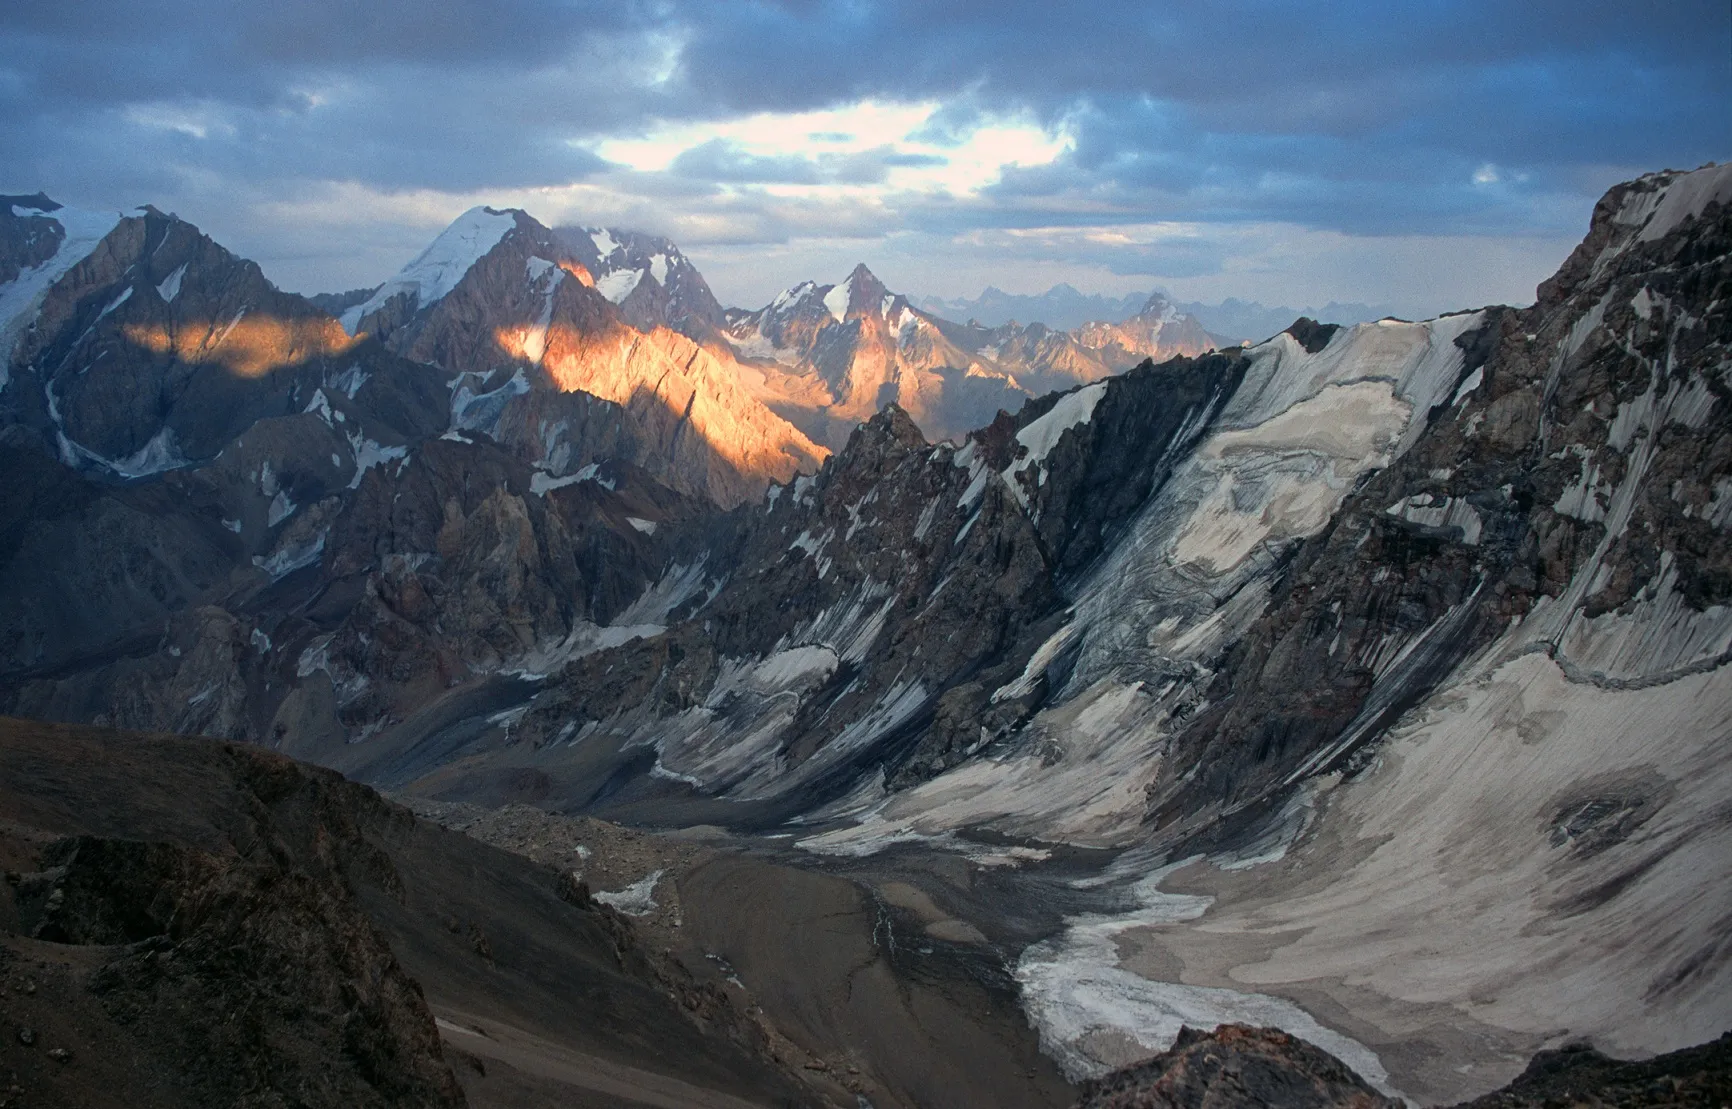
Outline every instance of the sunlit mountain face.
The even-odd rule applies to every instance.
[[[1732,1086],[1732,379],[1732,204],[1724,5],[1334,7],[1240,13],[1214,6],[600,5],[151,7],[93,2],[0,17],[0,429],[0,1106],[705,1106],[924,1107],[1721,1105]]]

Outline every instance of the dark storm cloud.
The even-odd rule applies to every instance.
[[[650,133],[658,124],[837,106],[864,98],[939,101],[919,140],[939,147],[963,143],[981,121],[1019,115],[1065,131],[1075,144],[1052,165],[1014,170],[978,198],[914,197],[875,218],[808,209],[762,192],[766,184],[871,185],[928,154],[888,148],[842,156],[820,153],[835,136],[811,135],[812,153],[765,156],[716,140],[685,150],[659,184],[643,177],[635,187],[726,204],[717,238],[832,224],[848,235],[910,227],[935,234],[981,229],[1186,220],[1220,225],[1273,220],[1353,234],[1498,235],[1580,229],[1594,195],[1616,178],[1662,165],[1687,166],[1732,154],[1732,24],[1721,0],[1633,3],[1483,0],[1300,5],[1244,0],[1109,0],[1057,7],[1044,0],[888,0],[398,0],[239,4],[211,0],[81,0],[7,5],[0,19],[0,186],[116,203],[177,202],[244,225],[244,206],[336,181],[387,192],[508,190],[567,184],[609,172],[588,148],[599,137]],[[1198,257],[1165,265],[1214,265],[1220,248],[1195,248]]]

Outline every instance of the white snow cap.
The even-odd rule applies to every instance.
[[[418,309],[434,303],[450,293],[474,264],[491,251],[515,225],[514,210],[499,210],[478,206],[462,214],[416,258],[382,286],[365,302],[346,311],[340,320],[347,333],[355,334],[362,319],[399,294],[414,292]]]

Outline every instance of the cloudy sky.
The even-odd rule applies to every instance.
[[[1732,21],[1725,0],[1443,0],[1320,5],[1223,0],[874,2],[870,0],[304,0],[23,0],[0,11],[0,191],[36,191],[79,206],[157,205],[193,221],[289,289],[312,292],[377,284],[408,260],[451,218],[474,203],[522,206],[545,222],[627,226],[673,236],[727,302],[755,307],[800,278],[836,281],[861,259],[899,290],[959,297],[991,285],[1035,293],[1057,282],[1117,294],[1159,286],[1188,299],[1245,298],[1298,306],[1338,299],[1389,305],[1414,316],[1494,301],[1524,303],[1579,238],[1604,187],[1644,171],[1732,158]]]

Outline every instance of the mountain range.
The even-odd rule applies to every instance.
[[[1132,294],[1119,298],[1098,294],[1084,294],[1067,284],[1057,284],[1041,294],[1011,294],[990,286],[976,298],[915,297],[918,307],[949,318],[976,321],[991,328],[1019,320],[1041,321],[1054,328],[1074,329],[1096,321],[1121,320],[1133,314],[1153,296],[1168,300],[1163,294]],[[1170,301],[1176,311],[1194,318],[1200,326],[1230,345],[1243,341],[1259,341],[1282,330],[1296,318],[1305,317],[1341,325],[1368,322],[1398,314],[1391,307],[1332,301],[1321,307],[1288,308],[1229,298],[1218,304]]]
[[[734,1095],[844,1104],[1049,1104],[1178,1045],[1184,1026],[1271,1025],[1336,1057],[1378,1095],[1438,1105],[1488,1094],[1540,1052],[1583,1037],[1620,1056],[1677,1051],[1732,1028],[1731,882],[1732,600],[1732,166],[1619,184],[1533,305],[1341,326],[1303,318],[1251,346],[1226,343],[1159,295],[1114,324],[959,326],[888,290],[862,265],[837,285],[798,284],[758,311],[723,310],[674,244],[617,230],[548,228],[519,210],[473,208],[383,286],[317,300],[290,295],[188,223],[157,211],[77,213],[42,197],[8,197],[0,218],[0,711],[28,719],[233,740],[209,786],[252,822],[204,809],[160,858],[192,905],[221,904],[233,856],[265,868],[310,851],[308,896],[270,909],[360,935],[340,888],[354,888],[399,960],[435,983],[435,1035],[371,939],[341,956],[378,969],[366,998],[397,1030],[354,1058],[405,1060],[401,1088],[453,1098],[426,1037],[461,1046],[469,1013],[491,1063],[558,1056],[559,1031],[484,981],[534,971],[473,937],[481,907],[438,920],[444,867],[486,868],[424,822],[458,825],[537,864],[512,887],[539,929],[586,928],[583,950],[655,987],[595,985],[596,1012],[638,1011],[651,1029],[696,1011],[689,1069],[642,1043],[639,1066]],[[6,827],[38,890],[90,918],[9,892],[6,913],[111,947],[130,934],[88,889],[126,892],[122,848],[93,847],[86,886],[73,839],[161,840],[165,815],[106,824],[20,792]],[[78,781],[92,733],[48,730],[19,741],[44,796],[123,796],[124,780]],[[327,851],[330,782],[277,756],[317,763],[393,795],[423,818],[349,798],[366,816]],[[195,747],[156,740],[139,772],[171,794],[199,762]],[[606,846],[606,912],[555,881]],[[625,1062],[623,1042],[599,1034],[581,1050]],[[946,1069],[983,1051],[995,1078]],[[250,846],[272,835],[297,845],[265,860]],[[130,943],[173,932],[165,908]]]

